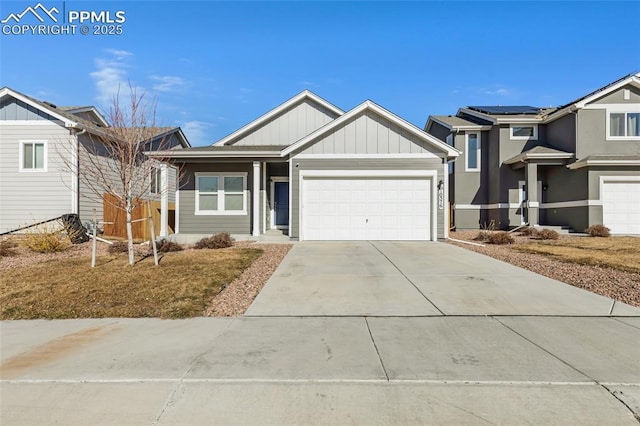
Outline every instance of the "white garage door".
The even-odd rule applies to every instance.
[[[602,188],[603,216],[604,225],[610,228],[612,233],[621,234],[640,234],[640,181],[605,181]]]
[[[303,185],[302,225],[303,232],[302,238],[306,240],[429,240],[431,236],[430,191],[431,180],[427,178],[397,178],[304,178]]]

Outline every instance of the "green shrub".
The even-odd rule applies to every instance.
[[[585,232],[590,235],[588,236],[595,237],[609,237],[610,235],[610,229],[605,226],[601,224],[595,224],[597,225],[592,225],[585,229]]]
[[[24,245],[33,251],[41,253],[52,253],[66,250],[71,244],[71,243],[65,231],[54,223],[46,223],[39,226],[31,228],[27,233],[24,239]]]
[[[508,232],[504,231],[500,231],[491,233],[490,233],[486,242],[490,244],[501,245],[514,243],[514,239]]]
[[[545,240],[556,240],[559,238],[559,234],[554,230],[548,229],[544,229],[537,231],[536,236],[538,239]]]
[[[183,246],[181,244],[167,240],[161,240],[156,243],[156,245],[157,251],[162,253],[171,252],[175,252],[184,250]]]
[[[195,247],[197,249],[217,249],[231,247],[233,246],[235,239],[228,233],[220,233],[210,237],[206,237],[196,242]]]

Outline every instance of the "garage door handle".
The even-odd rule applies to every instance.
[[[368,219],[366,219],[366,223],[368,223]]]

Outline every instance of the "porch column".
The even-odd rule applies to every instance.
[[[161,181],[161,201],[160,228],[160,237],[168,237],[168,229],[169,193],[169,178],[168,167],[166,163],[162,163],[160,167]]]
[[[261,166],[259,161],[253,161],[253,176],[252,199],[252,210],[253,214],[252,227],[252,236],[260,236],[260,190]]]
[[[535,163],[527,162],[525,167],[526,176],[528,219],[530,226],[537,226],[539,221],[538,217],[539,209],[539,204],[537,186],[537,164]]]

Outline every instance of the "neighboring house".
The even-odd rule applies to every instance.
[[[80,176],[83,169],[77,162],[85,156],[104,161],[96,155],[100,139],[110,125],[94,107],[58,107],[50,103],[40,101],[6,87],[0,90],[0,233],[70,213],[78,213],[82,222],[91,221],[94,208],[98,213],[98,218],[102,220],[102,198],[93,193],[85,179]],[[176,170],[159,163],[158,170],[167,170],[164,174],[157,172],[150,175],[150,198],[166,198],[165,205],[173,199],[176,186]],[[179,127],[153,129],[152,137],[146,142],[151,148],[162,140],[162,145],[178,148],[188,148],[189,144]],[[162,233],[168,234],[167,224],[163,222]]]
[[[304,91],[211,146],[150,154],[167,157],[182,167],[183,178],[176,196],[176,237],[185,241],[220,232],[257,237],[271,229],[283,229],[293,240],[434,240],[448,237],[446,163],[458,156],[458,151],[370,101],[366,101],[350,111],[345,112],[309,91]]]
[[[454,225],[458,228],[476,228],[494,225],[504,229],[524,224],[566,226],[580,232],[592,224],[604,224],[617,234],[640,234],[640,74],[631,74],[566,105],[556,108],[541,108],[522,106],[477,106],[460,108],[455,116],[430,116],[425,127],[426,132],[464,153],[450,168],[450,197],[454,211]]]

